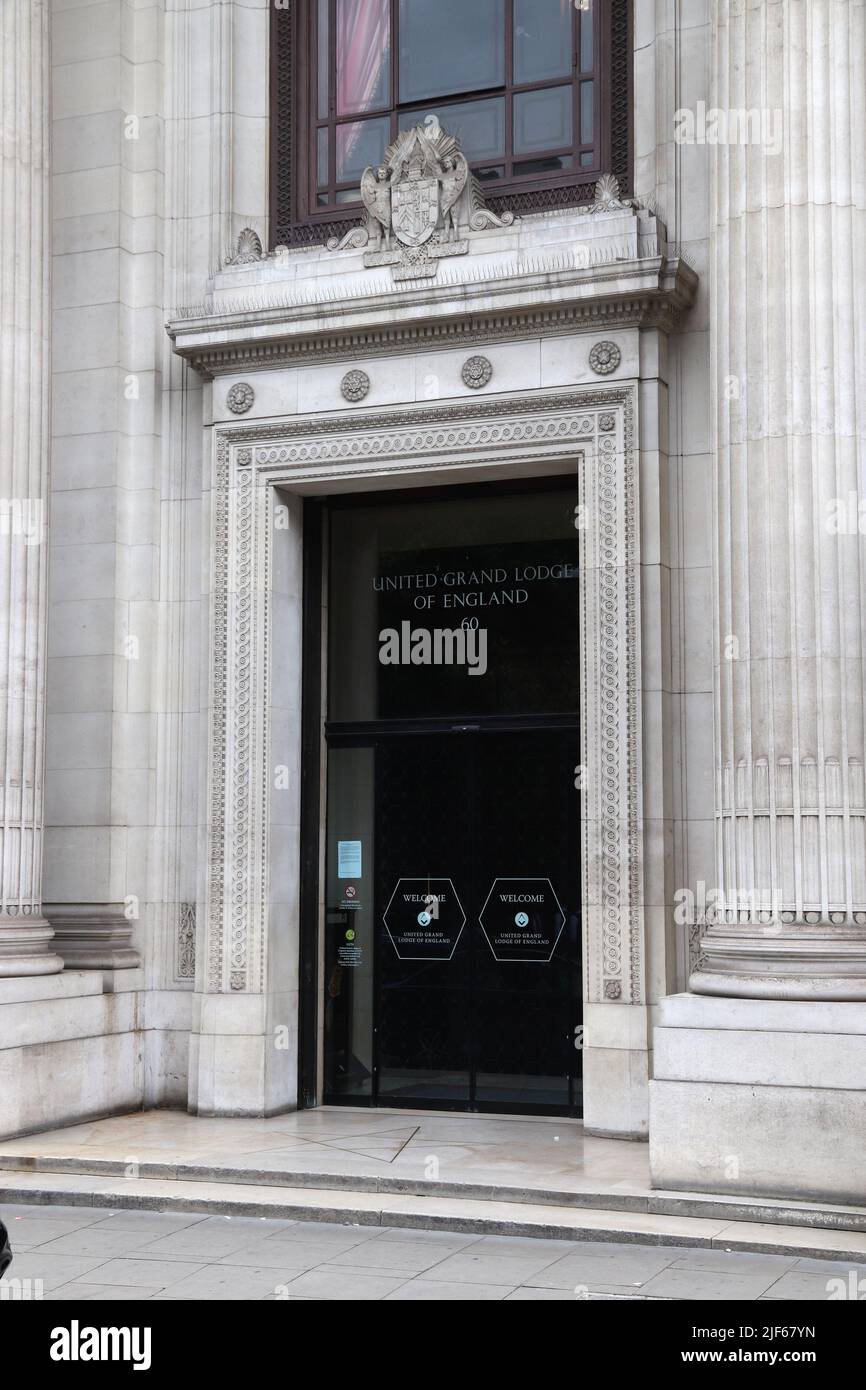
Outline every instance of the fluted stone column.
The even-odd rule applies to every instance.
[[[0,977],[51,974],[63,969],[63,961],[49,949],[53,933],[41,909],[48,466],[49,435],[48,404],[49,283],[48,276],[48,14],[46,0],[2,0],[0,7],[0,836]]]
[[[752,143],[723,143],[715,144],[711,322],[715,348],[717,541],[716,798],[718,885],[724,898],[703,940],[704,958],[689,984],[698,993],[781,999],[866,1000],[866,796],[864,792],[866,592],[866,447],[866,39],[863,0],[714,0],[715,105],[748,120]]]

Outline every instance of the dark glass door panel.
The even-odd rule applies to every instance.
[[[471,874],[472,806],[465,792],[469,769],[467,740],[459,735],[384,737],[376,745],[376,835],[379,848],[376,879],[378,984],[377,995],[378,1094],[382,1104],[407,1099],[422,1103],[467,1105],[470,1100],[470,1050],[467,1027],[471,998],[471,952],[461,893]]]
[[[374,786],[375,756],[373,746],[343,746],[329,750],[324,963],[324,1079],[326,1096],[355,1103],[369,1102],[373,1096],[374,1068],[374,1039],[375,903],[373,897],[376,852]]]
[[[578,733],[574,729],[489,731],[383,734],[364,747],[332,747],[332,796],[350,774],[364,786],[352,788],[352,825],[342,813],[329,840],[326,1057],[327,1099],[435,1107],[568,1111],[580,1107],[580,1084],[576,1031],[581,1021],[581,964],[578,797],[574,785]],[[354,898],[347,905],[345,877],[337,877],[341,844],[362,846]],[[348,925],[357,962],[341,968]]]
[[[475,944],[475,1099],[478,1104],[508,1108],[519,1105],[559,1110],[577,1105],[575,1031],[581,1019],[581,964],[578,795],[573,784],[578,747],[576,730],[483,732],[478,735],[475,809],[474,874],[479,902]]]

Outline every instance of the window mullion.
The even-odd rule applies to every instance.
[[[334,121],[336,114],[336,29],[337,25],[336,0],[328,0],[329,6],[329,55],[328,59],[329,77],[329,123]]]
[[[505,151],[505,181],[510,180],[513,172],[513,99],[514,77],[514,0],[506,0],[505,31]]]
[[[581,54],[582,34],[582,11],[575,5],[572,12],[572,126],[573,172],[579,172],[581,167],[581,157],[578,152],[583,145],[583,136],[581,120],[581,84],[582,62]]]
[[[400,102],[399,77],[399,0],[390,0],[391,44],[390,62],[391,66],[391,128],[393,133],[396,123],[396,115]]]
[[[328,185],[327,194],[328,204],[335,204],[336,170],[336,61],[336,27],[337,23],[336,0],[328,0],[329,8],[329,53],[328,60],[329,82],[328,152]]]

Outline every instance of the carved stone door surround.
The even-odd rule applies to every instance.
[[[642,792],[639,521],[636,387],[620,383],[609,387],[579,388],[473,401],[214,428],[211,514],[210,716],[205,904],[197,952],[197,992],[201,995],[276,995],[293,986],[273,976],[297,957],[296,942],[277,948],[278,934],[297,932],[297,865],[301,849],[296,817],[275,812],[274,764],[286,764],[299,781],[300,553],[299,494],[525,476],[574,469],[576,521],[583,543],[581,574],[582,746],[583,844],[574,848],[582,857],[586,998],[590,1003],[635,1004],[644,1001],[644,930],[642,896]],[[286,834],[293,836],[286,869]]]

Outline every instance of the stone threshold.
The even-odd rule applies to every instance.
[[[757,1224],[863,1235],[866,1253],[866,1209],[826,1204],[683,1192],[618,1192],[608,1187],[576,1191],[473,1182],[463,1182],[303,1170],[234,1167],[226,1163],[215,1165],[138,1161],[135,1179],[183,1185],[189,1199],[197,1198],[196,1185],[272,1190],[303,1196],[302,1209],[319,1206],[329,1192],[362,1196],[403,1197],[472,1203],[510,1204],[517,1208],[554,1208],[549,1217],[558,1225],[561,1215],[571,1218],[578,1212],[628,1213],[647,1216]],[[0,1173],[93,1178],[122,1178],[128,1184],[128,1160],[75,1157],[0,1154]]]
[[[49,1183],[44,1174],[8,1172],[0,1184],[0,1203],[99,1207],[108,1210],[182,1211],[209,1215],[263,1217],[357,1225],[523,1236],[550,1239],[601,1241],[647,1245],[669,1245],[729,1251],[790,1255],[803,1258],[866,1261],[866,1233],[836,1231],[743,1220],[719,1219],[546,1205],[541,1203],[473,1200],[469,1198],[279,1187],[240,1183],[125,1178],[111,1180],[86,1174],[57,1174]]]

